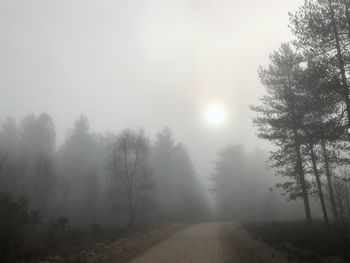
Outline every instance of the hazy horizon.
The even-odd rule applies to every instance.
[[[287,41],[292,38],[288,28],[288,12],[296,9],[304,1],[242,1],[162,1],[158,0],[142,1],[11,1],[0,1],[0,88],[0,121],[10,115],[18,120],[31,113],[38,114],[46,111],[55,121],[59,144],[64,140],[67,131],[81,114],[87,115],[92,130],[98,132],[119,131],[127,127],[134,128],[143,127],[151,138],[166,125],[170,127],[176,139],[188,147],[198,173],[205,178],[210,172],[217,152],[228,144],[243,144],[249,151],[256,147],[266,151],[268,144],[258,139],[251,122],[253,114],[249,110],[249,105],[256,103],[264,90],[259,81],[257,67],[268,63],[268,55],[279,46],[281,41]],[[211,126],[203,120],[203,114],[212,104],[220,104],[226,111],[226,123],[216,127]]]

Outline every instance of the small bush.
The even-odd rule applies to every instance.
[[[66,217],[61,217],[57,219],[57,220],[50,223],[47,228],[46,235],[46,242],[48,247],[53,247],[60,243],[65,241],[68,237],[69,231],[70,230],[69,219]]]
[[[22,197],[15,199],[6,193],[0,192],[0,256],[1,262],[13,262],[21,255],[22,249],[23,235],[23,231],[25,227],[31,225],[40,223],[38,211],[29,211],[29,203],[26,198]]]
[[[95,239],[96,240],[103,239],[105,237],[105,233],[103,229],[99,224],[95,223],[94,223],[90,225],[90,231],[91,237]]]
[[[323,222],[314,222],[311,227],[303,222],[272,222],[270,223],[258,223],[246,224],[245,227],[255,236],[265,242],[283,250],[286,250],[291,257],[300,260],[297,262],[320,262],[318,258],[333,257],[338,257],[343,258],[345,262],[350,262],[349,245],[350,247],[350,226],[342,226],[334,225],[329,229],[325,229]]]

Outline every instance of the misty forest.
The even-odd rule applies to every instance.
[[[314,262],[337,263],[350,261],[350,0],[247,1],[239,0],[198,1],[194,0],[166,1],[82,1],[0,0],[0,262],[65,263],[95,263],[129,262],[133,263],[224,262],[246,263]]]

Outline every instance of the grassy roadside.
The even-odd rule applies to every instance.
[[[36,260],[30,261],[37,263],[112,263],[116,262],[121,263],[125,263],[138,256],[144,253],[148,248],[153,246],[158,243],[184,228],[186,225],[174,224],[165,225],[154,227],[147,229],[136,229],[126,232],[120,237],[114,240],[90,240],[87,242],[76,244],[68,241],[67,244],[61,244],[61,247],[51,251],[48,255],[41,257]]]
[[[316,222],[311,226],[306,225],[304,222],[271,222],[269,223],[253,223],[245,224],[244,227],[254,236],[258,239],[276,248],[287,252],[289,261],[294,262],[306,262],[310,263],[315,262],[324,262],[331,263],[350,262],[350,226],[332,226],[328,231],[321,222]]]

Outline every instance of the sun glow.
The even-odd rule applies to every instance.
[[[206,110],[205,117],[207,123],[213,126],[219,126],[224,124],[226,120],[226,112],[224,108],[222,106],[218,105],[213,105]]]

